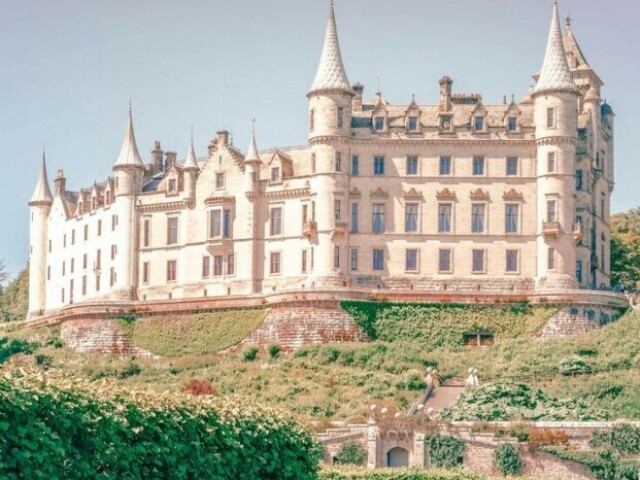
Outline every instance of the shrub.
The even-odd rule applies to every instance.
[[[52,364],[53,360],[51,356],[40,354],[35,356],[36,363],[37,365],[42,367],[45,369],[49,368]]]
[[[132,376],[136,376],[140,374],[142,371],[141,367],[139,366],[137,362],[133,361],[131,361],[127,367],[119,373],[120,378],[124,379]]]
[[[197,396],[200,395],[213,395],[217,394],[215,387],[211,383],[201,380],[191,379],[184,389],[184,392]]]
[[[612,448],[624,455],[635,455],[640,454],[640,428],[634,426],[629,424],[619,424],[613,426],[610,432],[594,432],[590,441],[592,447],[599,447]]]
[[[267,350],[270,357],[273,360],[277,359],[282,351],[281,345],[277,344],[272,344],[268,346]]]
[[[531,429],[529,433],[529,442],[532,447],[536,448],[544,446],[563,446],[568,444],[568,434],[563,430],[541,429]]]
[[[450,468],[461,465],[465,446],[463,441],[455,437],[438,435],[432,435],[425,438],[425,445],[428,450],[432,465],[438,467]]]
[[[583,359],[577,356],[571,356],[573,357],[564,358],[561,362],[558,368],[559,373],[566,375],[572,375],[588,373],[592,370],[591,366]]]
[[[0,338],[0,364],[4,363],[9,358],[14,355],[19,353],[30,354],[34,353],[39,346],[39,343],[29,342],[24,340],[16,339],[9,340],[7,336]]]
[[[250,346],[244,350],[242,355],[244,361],[252,361],[256,360],[259,351],[258,347],[254,346]]]
[[[506,476],[520,475],[522,466],[520,455],[516,447],[511,444],[502,444],[494,450],[494,458],[501,473]]]
[[[350,442],[342,445],[335,457],[336,462],[340,464],[359,465],[363,465],[367,457],[367,453],[364,447],[360,443]]]

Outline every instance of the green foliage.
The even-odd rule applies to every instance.
[[[243,351],[242,356],[244,360],[245,361],[249,362],[251,361],[255,361],[258,355],[259,351],[258,347],[254,346],[249,346]]]
[[[640,428],[629,424],[617,424],[612,427],[611,431],[594,432],[590,441],[591,446],[597,448],[611,448],[623,455],[636,455],[640,454]]]
[[[522,464],[519,452],[515,446],[511,444],[502,444],[494,450],[494,457],[497,465],[501,473],[506,476],[513,476],[521,474]]]
[[[486,421],[519,420],[531,421],[538,420],[577,420],[581,421],[594,420],[606,420],[610,418],[608,412],[593,408],[583,400],[561,400],[545,395],[542,390],[533,388],[525,384],[498,383],[481,386],[466,396],[461,398],[456,405],[443,409],[440,418],[459,421]]]
[[[599,451],[594,451],[572,450],[565,447],[543,447],[544,451],[552,454],[564,460],[572,461],[587,466],[594,475],[597,480],[638,480],[638,472],[640,468],[640,464],[635,460],[631,459],[626,459],[615,453],[609,450]]]
[[[136,376],[140,374],[142,371],[142,369],[138,363],[134,361],[131,361],[127,367],[122,370],[119,374],[120,378],[124,379],[132,376]]]
[[[10,379],[0,377],[0,466],[0,478],[13,480],[50,479],[80,480],[97,478],[118,479],[211,479],[220,480],[253,479],[315,480],[321,451],[308,433],[288,417],[278,412],[247,404],[214,403],[204,397],[193,397],[174,393],[163,397],[157,394],[137,392],[133,401],[126,391],[100,390],[77,380],[49,376],[43,380],[41,373],[27,374],[29,378],[20,378],[15,371]]]
[[[535,335],[558,308],[548,307],[534,307],[518,304],[503,306],[462,305],[452,304],[407,304],[343,301],[340,306],[352,315],[357,324],[373,339],[388,341],[413,341],[428,345],[433,348],[462,345],[464,333],[481,331],[494,333],[497,338],[512,338],[524,335]]]
[[[636,208],[624,213],[618,213],[612,216],[610,221],[611,231],[611,278],[614,285],[619,283],[623,284],[630,289],[635,289],[636,282],[640,281],[640,208]]]
[[[462,468],[448,469],[428,468],[430,469],[411,468],[376,469],[372,470],[365,467],[341,466],[324,466],[319,473],[318,480],[484,480],[484,477]]]
[[[39,344],[19,339],[9,339],[9,337],[2,337],[0,340],[0,364],[4,363],[8,358],[18,353],[31,354],[39,347]]]
[[[342,445],[338,453],[336,454],[335,459],[339,464],[346,465],[363,465],[367,458],[367,453],[364,447],[360,443],[348,442]]]
[[[25,320],[28,310],[29,269],[28,266],[5,288],[0,290],[0,322],[12,322]]]
[[[436,467],[451,468],[461,465],[465,446],[463,441],[453,436],[435,435],[430,435],[425,438],[425,447],[431,460],[431,464]]]
[[[281,345],[277,344],[270,344],[267,348],[268,353],[271,359],[273,360],[277,359],[282,351]]]
[[[559,365],[558,370],[561,374],[566,375],[572,375],[588,373],[592,370],[591,366],[583,359],[578,356],[572,356],[563,358]]]
[[[236,344],[253,332],[263,320],[266,310],[262,309],[237,309],[187,315],[175,315],[141,317],[133,321],[120,320],[120,327],[131,342],[156,354],[166,356],[201,355],[216,352]],[[133,314],[126,314],[125,317],[137,317]]]

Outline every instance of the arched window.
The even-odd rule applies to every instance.
[[[404,467],[408,466],[409,462],[409,454],[407,450],[401,447],[395,447],[387,452],[387,467]]]

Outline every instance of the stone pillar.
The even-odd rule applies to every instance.
[[[367,439],[368,452],[367,459],[367,468],[374,469],[379,466],[378,463],[378,429],[376,425],[375,421],[372,417],[368,422]]]
[[[414,432],[413,437],[413,451],[410,457],[409,464],[410,466],[425,467],[425,434],[418,432]]]

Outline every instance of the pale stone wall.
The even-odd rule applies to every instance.
[[[133,345],[120,330],[115,320],[84,319],[86,320],[70,320],[63,323],[60,332],[60,337],[66,346],[80,353],[109,354],[144,357],[154,357],[154,354],[140,347]]]

